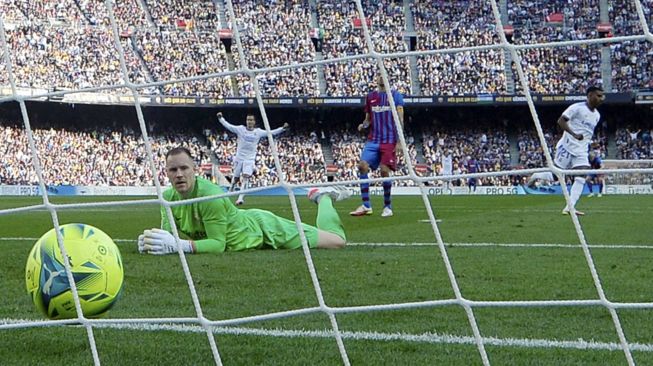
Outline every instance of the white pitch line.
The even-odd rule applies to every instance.
[[[550,243],[482,243],[443,243],[447,246],[454,247],[492,247],[509,248],[530,247],[553,248],[580,248],[580,244]],[[376,246],[383,247],[414,247],[437,246],[437,243],[417,242],[410,243],[392,242],[353,242],[346,245],[351,246],[374,247]],[[653,243],[650,245],[623,244],[597,244],[589,245],[589,248],[596,249],[653,249]],[[0,242],[5,241],[31,241],[35,242],[39,238],[23,237],[0,237]],[[112,239],[117,243],[135,243],[137,239]]]
[[[133,205],[127,205],[129,206],[110,208],[91,207],[69,208],[57,208],[57,212],[64,212],[68,213],[75,212],[112,212],[133,211]],[[50,211],[49,209],[39,208],[40,209],[29,210],[22,213],[37,212],[41,213]],[[149,203],[146,205],[155,205]]]
[[[615,342],[601,342],[579,339],[572,341],[538,339],[483,337],[483,342],[488,345],[507,347],[538,348],[554,348],[588,350],[599,350],[618,351],[622,350],[621,345]],[[419,334],[401,333],[364,332],[341,331],[342,338],[356,340],[389,341],[400,341],[435,344],[463,344],[476,345],[476,339],[471,336],[461,336],[431,332]],[[297,338],[334,338],[333,330],[296,330],[237,327],[215,327],[214,333],[219,334]],[[193,325],[165,324],[102,324],[93,324],[93,327],[143,331],[170,331],[190,333],[203,333],[207,330],[199,326]],[[653,352],[653,344],[629,343],[630,350],[635,351]],[[0,325],[29,322],[34,320],[0,318]]]
[[[454,247],[504,247],[508,248],[517,247],[532,247],[555,248],[581,248],[580,244],[545,243],[446,243],[445,241],[444,245]],[[437,243],[408,243],[388,242],[386,243],[347,243],[348,246],[383,246],[400,247],[423,246],[437,246]],[[613,244],[595,244],[593,245],[588,245],[589,248],[604,249],[653,249],[653,244],[649,246],[647,245]]]
[[[134,211],[130,205],[126,207],[117,206],[108,208],[98,207],[60,208],[61,212],[73,213],[102,212],[111,212]],[[621,214],[651,214],[653,210],[646,208],[639,209],[635,208],[613,209],[615,208],[605,209],[597,208],[590,211],[594,214],[609,214],[617,216]],[[501,212],[526,214],[537,213],[544,213],[559,214],[562,209],[546,208],[504,208]],[[472,214],[477,213],[486,213],[488,210],[481,208],[471,208],[467,206],[456,207],[451,206],[436,207],[435,212],[442,215],[442,212],[449,212],[468,213]],[[403,208],[400,212],[411,213],[417,213],[424,212],[424,208]],[[275,212],[282,213],[292,213],[292,208],[279,207],[281,208],[275,208]],[[23,214],[34,212],[49,212],[49,209],[39,208],[40,209],[29,210],[22,213]],[[147,204],[153,207],[156,204]],[[4,210],[0,208],[0,212]],[[300,208],[300,212],[304,211]]]

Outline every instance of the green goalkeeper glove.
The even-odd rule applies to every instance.
[[[144,251],[150,254],[159,255],[163,255],[178,252],[178,246],[180,246],[183,251],[187,253],[194,253],[195,251],[194,242],[187,240],[180,240],[177,242],[172,234],[164,230],[156,228],[144,231],[143,246]]]

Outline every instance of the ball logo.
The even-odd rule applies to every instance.
[[[106,255],[107,251],[106,247],[102,245],[100,245],[99,247],[98,245],[98,250],[100,254],[105,255]]]

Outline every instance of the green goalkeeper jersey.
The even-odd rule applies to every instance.
[[[264,240],[261,227],[254,218],[247,214],[245,210],[240,210],[227,198],[216,198],[216,199],[171,207],[176,225],[182,238],[194,240],[196,253],[211,252],[235,251],[258,248],[262,246]],[[224,190],[220,187],[201,177],[196,177],[194,188],[188,199],[223,194]],[[174,188],[168,188],[163,195],[165,200],[172,202],[184,199]],[[162,221],[161,229],[172,232],[164,206],[161,210]]]

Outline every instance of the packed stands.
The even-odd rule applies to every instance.
[[[506,132],[499,129],[493,131],[470,128],[457,130],[445,129],[440,131],[426,130],[422,136],[423,156],[433,175],[442,175],[442,159],[447,152],[451,151],[453,159],[453,174],[463,174],[468,173],[467,163],[471,158],[478,162],[481,172],[491,172],[510,169],[510,144]],[[477,185],[510,185],[508,176],[480,178]],[[464,180],[454,181],[454,185],[467,185]]]
[[[599,0],[587,0],[570,2],[559,0],[554,1],[519,0],[509,2],[509,21],[516,26],[514,37],[514,44],[525,44],[598,38],[596,27],[599,22]],[[592,45],[530,49],[521,51],[522,65],[527,76],[531,91],[537,93],[582,93],[588,86],[601,84],[601,53],[600,46]],[[515,84],[517,91],[522,91],[521,82]],[[515,80],[518,81],[516,69],[513,64]],[[561,19],[552,18],[553,14],[561,15]]]
[[[275,138],[280,161],[287,179],[291,183],[305,183],[312,182],[317,183],[326,181],[324,157],[321,146],[317,139],[306,133],[299,133],[293,132],[292,136],[282,135]],[[279,183],[279,172],[276,168],[268,141],[264,137],[259,144],[256,161],[257,172],[250,182],[252,187],[267,186]],[[208,137],[210,147],[220,165],[231,167],[236,151],[236,139],[235,135],[224,132],[215,133],[213,130]]]
[[[494,29],[491,8],[488,2],[480,0],[466,1],[422,1],[413,2],[412,10],[416,30],[419,36],[417,46],[419,51],[495,44],[497,39]],[[490,50],[488,51],[468,51],[419,57],[417,66],[423,94],[428,95],[438,94],[451,95],[493,93],[506,93],[506,82],[504,68],[505,61],[502,50]]]
[[[621,128],[616,131],[616,136],[615,140],[617,147],[617,158],[628,160],[653,159],[653,129],[635,129]]]
[[[320,25],[324,28],[324,40],[323,51],[325,59],[338,58],[368,52],[367,44],[361,27],[354,25],[354,19],[360,19],[355,3],[329,0],[318,2],[317,11]],[[363,1],[364,13],[370,20],[370,36],[377,52],[384,53],[403,52],[407,51],[407,46],[400,36],[402,31],[405,27],[402,6],[397,3],[387,0],[381,1]],[[375,87],[377,67],[375,61],[371,59],[357,59],[346,62],[326,65],[324,73],[327,85],[326,94],[330,96],[363,95]],[[394,88],[405,94],[410,93],[410,68],[406,59],[385,59],[385,65],[389,74],[390,82]]]
[[[51,185],[110,186],[150,186],[154,185],[146,157],[144,141],[133,131],[127,128],[119,131],[109,128],[98,130],[69,130],[53,129],[33,129],[33,133],[46,184]],[[0,135],[5,143],[0,146],[4,158],[0,166],[0,184],[21,185],[38,184],[37,178],[26,135],[23,129],[9,125],[0,127]],[[200,163],[208,162],[208,156],[203,153],[202,145],[196,136],[180,133],[150,136],[159,181],[163,184],[168,183],[164,168],[164,155],[171,147],[182,146],[188,147]]]
[[[162,81],[229,71],[241,66],[235,41],[229,55],[217,34],[218,29],[238,24],[249,69],[298,64],[317,60],[316,50],[309,37],[314,20],[323,32],[322,55],[326,60],[368,52],[361,27],[362,21],[353,2],[332,0],[319,1],[313,9],[309,1],[273,2],[262,0],[239,0],[233,2],[237,20],[220,18],[220,14],[227,14],[220,1],[118,0],[114,9],[130,80],[136,83]],[[122,77],[107,10],[103,1],[94,0],[38,1],[7,0],[0,4],[0,12],[4,20],[17,86],[50,90],[87,88],[122,83]],[[424,95],[505,94],[513,84],[519,94],[521,87],[515,68],[507,64],[504,50],[461,52],[417,57],[414,72]],[[417,51],[496,44],[498,39],[490,6],[486,1],[416,0],[410,4],[409,12],[417,39]],[[596,27],[600,22],[600,0],[562,1],[516,0],[507,2],[506,18],[514,28],[513,43],[520,44],[599,38]],[[601,45],[524,50],[520,52],[531,90],[537,93],[579,93],[589,85],[602,83]],[[612,90],[621,92],[653,87],[653,48],[647,41],[610,44]],[[408,25],[403,2],[366,0],[362,2],[376,52],[384,53],[408,51],[405,35]],[[375,86],[375,60],[359,58],[320,66],[324,70],[325,96],[363,95]],[[140,93],[211,97],[253,96],[253,85],[247,74],[167,85],[159,88],[141,89]],[[314,96],[320,93],[318,66],[269,72],[257,76],[262,94],[269,96]],[[615,36],[636,34],[642,31],[633,2],[628,0],[609,2],[608,15]],[[392,86],[405,94],[411,93],[411,67],[407,58],[385,60]],[[653,0],[642,0],[644,16],[653,25]],[[0,85],[9,85],[6,73],[0,71]],[[128,93],[124,89],[105,93]],[[512,77],[508,79],[506,71],[511,68]]]
[[[315,61],[315,51],[309,37],[310,17],[308,1],[281,1],[277,2],[263,1],[241,1],[234,1],[234,12],[238,20],[234,23],[241,25],[241,40],[248,67],[253,69],[280,66]],[[313,66],[280,71],[268,72],[257,77],[261,91],[265,95],[274,97],[283,96],[314,96],[319,95],[319,90],[317,76],[317,68]],[[248,75],[239,74],[237,78],[241,96],[255,96],[254,87]],[[235,52],[234,57],[236,64],[240,67],[239,53]]]

